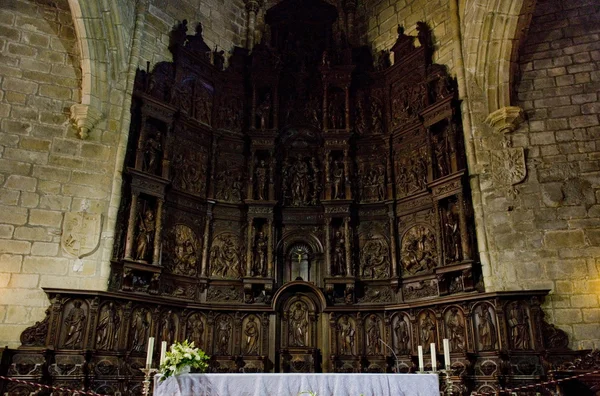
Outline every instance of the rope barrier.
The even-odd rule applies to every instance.
[[[524,390],[528,390],[544,386],[553,385],[557,385],[563,382],[579,378],[582,378],[589,375],[600,374],[600,370],[596,370],[590,372],[584,373],[561,379],[548,381],[536,384],[525,385],[517,388],[501,389],[495,392],[472,392],[471,395],[474,396],[492,396],[499,395],[505,393],[512,393]]]
[[[107,396],[109,395],[100,394],[92,391],[88,391],[76,390],[68,388],[53,386],[37,383],[31,382],[10,377],[0,376],[0,379],[17,383],[33,386],[44,389],[65,392],[70,392],[74,395],[79,395],[102,396]]]

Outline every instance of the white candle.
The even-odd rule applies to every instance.
[[[445,370],[449,370],[451,366],[450,353],[450,348],[449,339],[443,339],[444,358],[445,366]]]
[[[419,371],[422,372],[424,371],[424,361],[423,352],[423,348],[420,344],[418,347],[418,357],[419,367]]]
[[[164,362],[166,354],[167,347],[167,343],[166,341],[162,341],[161,345],[160,358],[160,365],[162,366]]]
[[[436,347],[435,343],[431,343],[430,345],[431,353],[431,357],[432,371],[437,371],[436,351]]]
[[[151,369],[153,351],[154,347],[154,337],[150,337],[148,340],[148,344],[146,360],[146,367]]]

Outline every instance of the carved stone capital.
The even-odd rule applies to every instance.
[[[505,134],[513,132],[517,129],[521,122],[524,121],[523,111],[520,107],[514,106],[507,106],[490,113],[486,119],[485,122],[492,127],[498,132]]]
[[[343,2],[344,10],[344,11],[349,12],[355,12],[357,7],[357,0],[347,0]]]
[[[260,0],[245,0],[245,7],[248,12],[252,12],[257,13],[260,8],[262,4],[262,1]]]
[[[89,133],[98,123],[102,119],[103,113],[91,105],[87,104],[76,104],[71,106],[70,111],[71,109],[70,119],[77,129],[79,137],[82,139],[86,139],[88,137]]]

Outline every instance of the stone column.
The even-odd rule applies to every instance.
[[[331,275],[331,222],[331,218],[327,218],[326,220],[325,229],[325,252],[326,270],[326,274],[329,278]]]
[[[273,245],[273,220],[268,218],[267,227],[268,225],[267,234],[267,241],[268,245],[267,256],[267,277],[274,277],[273,268],[273,256],[274,252]]]
[[[250,50],[254,47],[254,43],[256,22],[256,15],[260,7],[259,1],[253,0],[246,0],[247,20],[246,44],[246,48]]]
[[[257,86],[253,85],[252,90],[252,104],[250,118],[250,129],[254,130],[255,128],[256,130],[256,116],[257,96],[256,87]]]
[[[463,250],[462,259],[465,260],[471,260],[470,244],[467,226],[467,222],[465,210],[464,194],[460,191],[457,195],[458,199],[457,203],[459,207],[459,221],[462,252]]]
[[[351,239],[349,223],[350,223],[350,217],[346,217],[344,220],[345,247],[346,269],[346,276],[352,276],[352,270],[351,249],[351,242],[350,244]]]
[[[211,234],[212,212],[212,202],[207,205],[209,205],[205,222],[204,232],[204,236],[202,252],[202,258],[200,276],[203,277],[207,277],[207,265],[209,253],[209,243]]]
[[[392,209],[390,206],[390,211],[388,212],[390,232],[391,237],[390,240],[390,250],[392,270],[392,277],[397,277],[398,275],[397,257],[396,238],[397,238],[396,231],[394,225],[395,217]]]
[[[153,252],[153,264],[158,265],[162,264],[160,261],[161,256],[162,244],[163,215],[164,199],[158,199],[155,221],[155,230]]]
[[[132,195],[128,224],[126,239],[125,252],[125,259],[132,259],[132,253],[134,240],[135,228],[138,212],[138,203],[139,193],[134,192]]]

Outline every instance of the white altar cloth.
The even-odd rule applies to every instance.
[[[190,396],[194,395],[219,396],[296,396],[300,394],[309,395],[309,391],[318,396],[384,396],[388,395],[399,396],[439,396],[439,387],[438,376],[434,374],[347,374],[335,373],[313,374],[243,374],[187,374],[171,377],[162,382],[159,381],[159,376],[155,376],[154,396]]]

